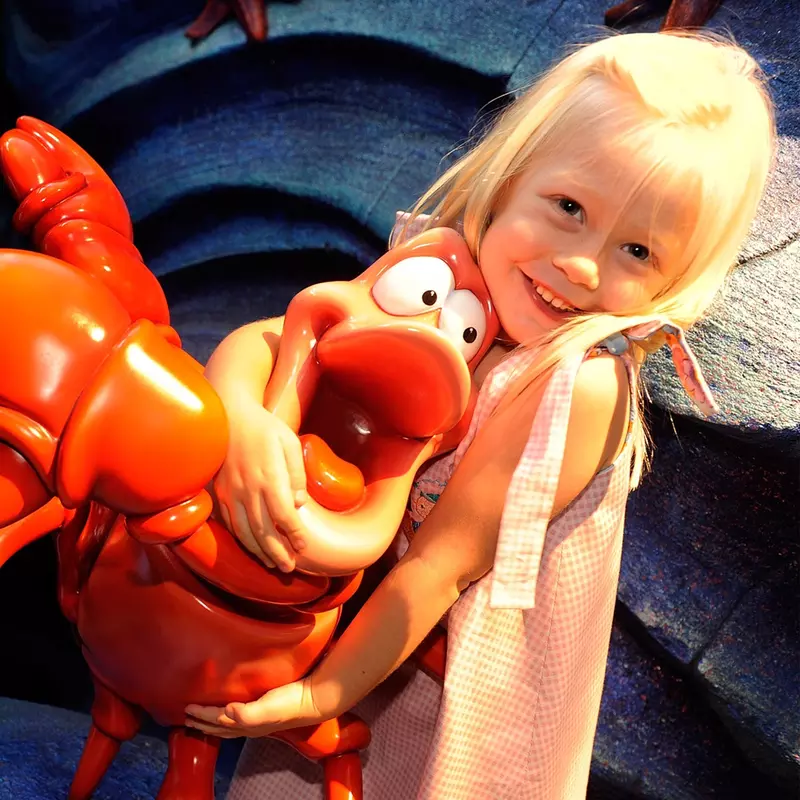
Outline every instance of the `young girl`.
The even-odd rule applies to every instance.
[[[189,706],[189,725],[223,736],[265,736],[276,730],[326,720],[355,706],[374,731],[365,766],[365,797],[372,800],[511,798],[566,800],[585,797],[615,600],[626,497],[639,480],[645,460],[645,436],[639,409],[638,374],[647,353],[668,340],[684,385],[701,407],[713,413],[713,404],[680,332],[700,317],[722,284],[751,223],[768,174],[774,135],[770,104],[755,62],[737,46],[686,35],[628,34],[597,41],[568,56],[511,105],[481,142],[434,185],[400,226],[400,236],[433,225],[460,227],[485,277],[504,331],[475,373],[481,396],[468,434],[457,450],[424,469],[412,491],[408,549],[318,667],[305,679],[269,693],[256,702],[215,709]],[[295,506],[303,502],[304,474],[296,437],[259,406],[273,360],[263,335],[279,336],[279,320],[241,328],[221,345],[207,372],[229,408],[231,448],[216,488],[231,525],[243,542],[270,564],[293,568],[292,548],[304,544]],[[266,740],[248,745],[229,798],[320,798],[321,771],[293,761],[286,745]],[[409,668],[392,675],[448,610],[448,655],[444,688]],[[262,454],[281,468],[268,473]]]

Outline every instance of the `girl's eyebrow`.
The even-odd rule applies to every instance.
[[[587,199],[593,203],[600,203],[604,202],[604,197],[602,188],[586,182],[569,171],[562,171],[560,172],[555,172],[548,176],[546,180],[546,184],[565,184],[559,188],[559,192],[567,194],[572,190],[581,196],[578,199]]]
[[[644,244],[665,254],[671,254],[681,249],[681,238],[677,232],[663,224],[659,225],[655,223],[649,211],[645,214],[637,213],[636,206],[628,209],[629,213],[619,221],[619,226],[629,239],[633,239],[638,243]]]
[[[651,249],[663,253],[669,253],[671,248],[669,242],[672,237],[668,234],[666,236],[662,233],[641,225],[635,223],[630,223],[622,218],[619,223],[619,227],[625,235],[627,243],[633,243],[645,245]]]

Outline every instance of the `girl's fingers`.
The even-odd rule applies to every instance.
[[[184,711],[189,717],[189,721],[202,722],[221,726],[228,725],[233,726],[237,724],[235,720],[228,715],[226,707],[203,706],[195,704],[190,704],[185,707]]]
[[[306,471],[301,443],[297,437],[291,436],[284,439],[283,446],[290,486],[295,507],[301,506],[308,500]]]
[[[270,713],[274,704],[270,692],[257,700],[246,704],[242,703],[230,704],[226,709],[226,714],[238,724],[247,727],[264,726],[276,722],[274,713]]]
[[[233,528],[231,522],[231,516],[227,505],[220,501],[219,506],[220,514],[222,518],[223,523],[228,530],[233,531]]]
[[[303,527],[297,512],[296,493],[292,481],[299,482],[299,489],[305,490],[305,473],[302,461],[302,452],[295,454],[292,468],[287,460],[285,448],[280,445],[270,452],[268,460],[270,467],[261,484],[261,493],[265,501],[270,517],[274,524],[287,534],[291,542],[292,535],[299,537]],[[302,468],[302,480],[295,474],[294,479],[290,475],[290,467],[295,473]]]
[[[288,481],[282,495],[274,485],[265,485],[263,495],[267,507],[274,525],[287,539],[291,547],[296,551],[302,550],[305,545],[303,534],[304,527],[297,512],[295,504],[288,491]]]
[[[230,510],[230,519],[233,532],[242,539],[249,535],[252,539],[252,533],[246,508],[243,503],[239,501],[234,501]]]
[[[287,720],[295,720],[297,725],[308,724],[303,718],[308,714],[304,701],[304,681],[297,681],[277,688],[266,693],[256,700],[248,703],[229,703],[224,710],[227,717],[234,720],[240,725],[251,728],[268,726],[278,728]]]
[[[290,572],[295,568],[296,562],[292,551],[288,544],[288,540],[285,540],[268,520],[266,532],[259,539],[259,544],[265,552],[274,562],[278,568],[285,572]]]
[[[267,522],[270,516],[263,514],[263,505],[260,500],[260,495],[257,490],[249,493],[242,504],[246,516],[248,529],[259,543],[267,530]]]
[[[185,727],[198,730],[208,735],[226,739],[238,738],[247,735],[238,729],[231,729],[200,722],[196,720],[186,720]]]
[[[234,507],[234,517],[237,521],[237,526],[235,532],[239,540],[246,549],[258,558],[269,568],[275,568],[276,564],[273,558],[265,550],[253,534],[247,521],[248,517],[246,510],[241,504],[237,503]]]
[[[187,716],[184,722],[185,726],[194,729],[199,730],[207,734],[223,738],[237,738],[248,734],[244,729],[228,715],[225,708],[206,706],[202,706],[190,704],[184,709]]]

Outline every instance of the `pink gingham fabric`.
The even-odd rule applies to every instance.
[[[374,737],[364,759],[365,800],[574,800],[585,798],[594,736],[601,696],[618,578],[625,506],[629,487],[630,436],[616,462],[599,473],[572,504],[550,521],[562,459],[574,380],[583,358],[578,357],[562,365],[551,378],[508,491],[493,570],[466,590],[449,612],[447,671],[443,687],[406,664],[354,709],[370,725]],[[255,739],[247,744],[228,796],[229,800],[322,800],[321,769],[304,761],[279,742]],[[496,367],[484,381],[469,432],[456,451],[434,462],[417,480],[410,501],[409,535],[431,509],[479,428],[497,406],[510,379],[537,357],[533,351],[518,351]],[[634,382],[633,365],[626,354],[624,359]]]
[[[562,364],[550,380],[522,456],[511,480],[502,519],[493,571],[463,593],[448,616],[448,661],[442,703],[418,798],[457,800],[574,800],[585,798],[595,729],[601,698],[618,577],[625,507],[629,487],[630,427],[625,447],[612,465],[599,473],[573,503],[551,521],[552,506],[562,461],[574,381],[583,358],[579,357]],[[537,353],[524,351],[508,359],[491,373],[468,435],[455,452],[451,469],[456,467],[478,428],[500,402],[509,377],[525,369]],[[624,355],[633,387],[633,363]]]

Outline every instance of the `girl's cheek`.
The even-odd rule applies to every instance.
[[[630,311],[646,303],[651,299],[644,280],[631,280],[618,283],[610,289],[608,296],[603,304],[607,310],[619,313]]]
[[[533,220],[524,217],[517,216],[498,220],[493,225],[495,236],[512,261],[524,261],[533,259],[540,253],[543,243],[543,232]]]

